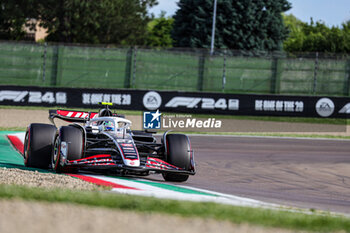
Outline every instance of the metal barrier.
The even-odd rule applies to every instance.
[[[122,88],[168,90],[217,92],[230,93],[259,93],[309,95],[320,95],[349,96],[350,59],[346,56],[323,54],[306,54],[290,55],[279,53],[259,53],[224,50],[219,50],[212,56],[205,50],[175,49],[113,48],[94,47],[71,45],[15,43],[9,42],[0,42],[0,85],[10,85],[91,88]]]

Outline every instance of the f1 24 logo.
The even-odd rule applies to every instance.
[[[343,107],[339,112],[339,113],[350,114],[350,103],[347,103],[347,104],[343,106]]]
[[[239,100],[237,99],[229,99],[228,102],[225,98],[221,98],[217,100],[216,100],[212,98],[208,98],[186,97],[174,97],[164,106],[166,107],[175,108],[180,107],[193,108],[210,109],[235,110],[239,110]]]
[[[1,91],[0,92],[0,102],[5,101],[21,102],[25,102],[27,96],[28,98],[28,103],[50,103],[65,104],[67,101],[67,96],[65,92],[56,92],[58,93],[50,92],[46,92],[43,94],[39,91],[17,91],[7,90],[3,90]]]

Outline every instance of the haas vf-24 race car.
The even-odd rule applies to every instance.
[[[49,118],[53,124],[42,124],[36,123],[30,124],[26,132],[24,147],[24,158],[26,166],[47,169],[52,169],[59,173],[62,172],[72,173],[85,170],[92,170],[95,172],[110,172],[122,175],[138,175],[143,176],[152,173],[161,173],[166,181],[175,181],[182,182],[187,180],[190,175],[195,175],[195,166],[194,157],[189,138],[185,135],[181,134],[164,133],[159,144],[153,134],[156,132],[142,131],[135,131],[130,129],[131,122],[122,116],[112,112],[107,106],[98,112],[89,112],[62,110],[49,110]],[[72,123],[70,125],[57,128],[54,122],[55,118],[61,119]]]

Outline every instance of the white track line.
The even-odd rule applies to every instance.
[[[20,133],[15,133],[9,134],[7,135],[14,136],[15,136],[19,139],[20,139],[23,144],[24,144],[25,137],[25,133],[23,132],[18,132]]]

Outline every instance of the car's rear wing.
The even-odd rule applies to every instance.
[[[56,118],[70,122],[78,122],[82,123],[87,121],[96,117],[98,117],[98,112],[89,112],[73,110],[64,110],[59,109],[55,110],[49,110],[49,118],[52,123],[55,118]]]

